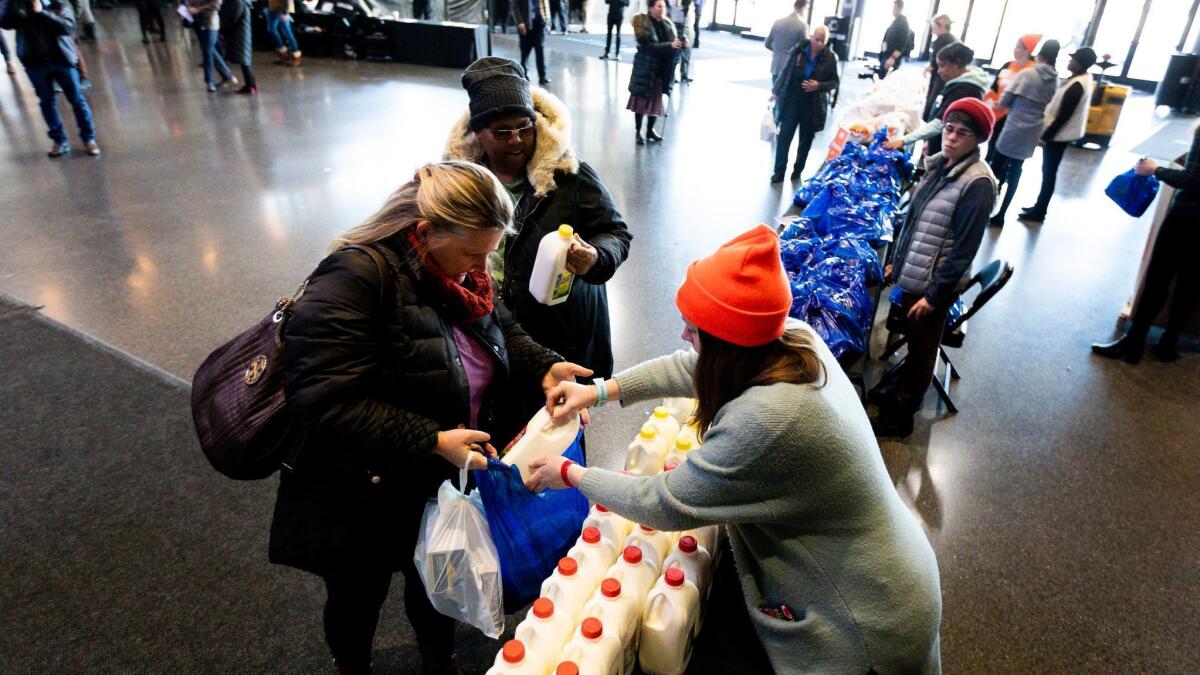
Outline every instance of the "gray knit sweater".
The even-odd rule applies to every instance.
[[[581,487],[587,497],[636,522],[669,532],[713,524],[726,524],[751,620],[777,673],[934,673],[940,671],[939,630],[941,611],[940,581],[935,555],[921,527],[894,490],[861,402],[831,353],[813,333],[828,376],[825,386],[780,384],[752,388],[720,409],[700,448],[675,470],[652,477],[632,477],[597,468],[588,469]],[[617,375],[624,404],[669,396],[695,396],[691,378],[697,354],[679,352],[641,364]],[[788,604],[798,621],[776,620],[756,610],[759,606]]]

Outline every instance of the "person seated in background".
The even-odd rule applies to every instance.
[[[828,46],[828,28],[823,25],[815,27],[811,38],[796,45],[774,87],[771,99],[776,101],[780,121],[776,140],[774,168],[770,183],[782,183],[793,137],[799,129],[798,153],[791,176],[793,181],[801,178],[815,134],[825,127],[830,103],[830,94],[839,84],[837,57]]]
[[[808,38],[808,26],[803,17],[808,5],[808,0],[795,0],[792,12],[774,22],[765,41],[765,48],[772,52],[772,58],[770,71],[773,86],[784,69],[789,58],[796,46]]]
[[[926,174],[916,187],[896,243],[894,257],[884,270],[885,280],[896,284],[902,293],[900,309],[906,319],[904,332],[908,339],[908,354],[889,388],[878,392],[879,416],[872,420],[877,435],[906,437],[912,434],[914,414],[918,411],[931,380],[947,317],[979,249],[996,196],[996,180],[980,152],[980,146],[989,139],[995,119],[989,107],[977,98],[963,98],[950,105],[943,118],[941,152],[925,159]]]
[[[725,525],[745,600],[724,621],[752,624],[760,643],[743,646],[741,673],[934,673],[940,670],[941,591],[936,556],[918,521],[897,494],[854,388],[823,340],[807,325],[787,318],[793,300],[781,262],[778,235],[762,224],[690,264],[674,299],[684,323],[682,338],[692,349],[653,359],[592,385],[559,384],[548,392],[546,405],[558,422],[611,399],[625,405],[667,397],[695,397],[699,403],[694,418],[704,443],[674,469],[651,476],[626,476],[610,470],[582,467],[558,455],[532,461],[528,486],[533,491],[577,486],[592,501],[634,522],[669,532],[717,524]]]
[[[887,141],[885,146],[892,149],[898,149],[921,140],[926,140],[925,156],[929,157],[941,152],[941,132],[946,111],[954,103],[963,98],[981,99],[988,85],[989,79],[986,73],[977,66],[973,65],[974,52],[963,43],[954,43],[944,48],[936,57],[938,74],[946,84],[934,103],[935,118],[913,131],[901,137]]]

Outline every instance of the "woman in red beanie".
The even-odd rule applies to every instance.
[[[696,397],[699,403],[694,419],[705,442],[675,469],[651,477],[629,476],[598,468],[584,468],[557,456],[533,462],[530,490],[578,486],[588,498],[633,521],[661,530],[678,531],[715,524],[725,524],[749,617],[774,672],[937,672],[939,668],[940,581],[935,556],[918,522],[896,494],[856,392],[824,343],[807,325],[787,319],[792,300],[781,262],[777,235],[761,225],[691,264],[675,299],[684,321],[683,339],[695,349],[654,359],[591,385],[554,386],[546,404],[557,420],[613,399],[625,404],[665,397]],[[743,672],[762,672],[767,666],[747,667]]]

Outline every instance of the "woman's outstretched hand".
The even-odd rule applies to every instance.
[[[481,431],[466,429],[456,429],[438,432],[437,444],[433,452],[460,469],[470,456],[470,469],[480,470],[487,469],[488,463],[486,455],[496,457],[497,453],[494,447],[489,443],[490,435]]]
[[[598,391],[594,385],[584,385],[572,382],[563,382],[552,388],[547,393],[546,408],[555,424],[561,425],[570,420],[572,415],[580,414],[587,423],[587,409],[596,403],[598,396]]]
[[[554,455],[535,459],[529,465],[529,476],[525,482],[526,487],[532,492],[536,493],[548,489],[563,489],[567,487],[562,478],[562,465],[569,460],[561,455]],[[574,466],[570,470],[576,470]]]

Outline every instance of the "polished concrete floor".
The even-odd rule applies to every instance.
[[[944,594],[943,659],[947,672],[1187,672],[1200,660],[1200,497],[1200,356],[1189,352],[1175,365],[1148,360],[1136,367],[1092,358],[1087,344],[1110,335],[1135,278],[1150,218],[1129,219],[1101,194],[1108,179],[1133,164],[1136,147],[1157,131],[1181,133],[1141,97],[1131,99],[1109,151],[1069,150],[1048,220],[1039,227],[1012,222],[990,232],[976,264],[1004,256],[1017,267],[1013,281],[972,324],[967,345],[954,356],[964,378],[953,387],[960,414],[947,416],[930,395],[913,438],[881,445],[897,488],[923,522],[939,557]],[[273,67],[260,55],[260,95],[252,99],[204,92],[194,43],[175,33],[171,44],[139,44],[133,10],[100,12],[101,40],[84,46],[93,74],[92,101],[104,157],[51,160],[35,97],[24,74],[0,79],[0,290],[43,308],[45,314],[186,380],[210,350],[263,315],[278,296],[289,293],[318,261],[331,238],[371,213],[418,165],[439,158],[448,129],[467,104],[455,70],[312,58],[300,70]],[[760,43],[707,33],[692,65],[696,82],[674,96],[662,146],[635,147],[631,114],[624,111],[630,62],[600,62],[601,36],[552,37],[549,42],[551,88],[573,111],[575,148],[606,182],[635,233],[631,257],[609,286],[618,368],[678,347],[680,323],[671,298],[687,262],[757,222],[772,222],[790,203],[791,185],[768,186],[772,149],[757,138],[766,96],[768,55]],[[593,460],[613,465],[647,408],[602,411],[593,428]],[[1033,202],[1039,176],[1038,158],[1030,161],[1015,206]],[[848,66],[843,101],[864,91]],[[496,36],[496,54],[516,55],[513,36]],[[280,664],[280,670],[314,671],[323,664]]]

